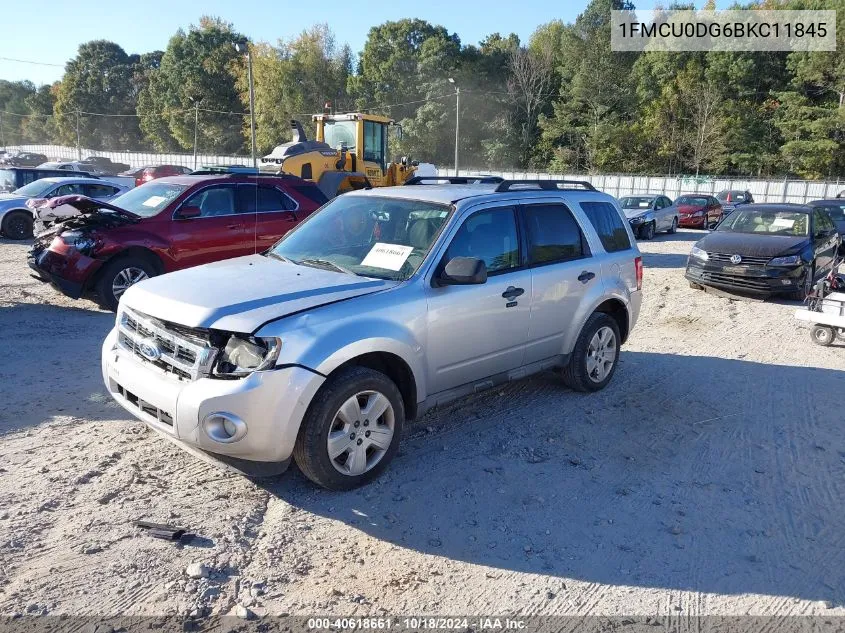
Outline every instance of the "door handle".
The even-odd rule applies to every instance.
[[[237,224],[228,224],[230,225],[226,225],[226,228],[230,230],[233,230],[241,228],[241,225]]]
[[[502,297],[510,301],[524,294],[524,289],[510,286],[502,293]]]
[[[588,271],[584,271],[578,276],[578,280],[585,284],[591,280],[595,277],[595,273]]]

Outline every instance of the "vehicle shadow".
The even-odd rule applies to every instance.
[[[59,416],[83,416],[88,419],[113,419],[119,408],[106,394],[100,368],[100,346],[114,322],[114,314],[80,308],[41,304],[17,303],[8,307],[0,307],[0,346],[6,354],[6,360],[0,367],[0,433],[24,429]]]
[[[428,416],[408,429],[399,456],[377,482],[355,492],[335,493],[317,490],[299,474],[261,483],[272,494],[299,508],[337,521],[400,548],[501,569],[614,585],[733,594],[752,593],[845,603],[845,513],[841,512],[845,501],[845,444],[841,430],[841,403],[824,395],[839,392],[845,373],[809,367],[778,366],[709,357],[625,352],[618,372],[608,389],[588,396],[563,389],[554,375],[544,374],[471,398]]]
[[[641,252],[643,259],[643,264],[645,268],[666,268],[664,269],[676,268],[682,270],[686,269],[688,254],[657,253]]]

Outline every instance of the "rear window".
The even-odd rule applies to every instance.
[[[615,252],[632,248],[629,237],[619,213],[613,205],[606,202],[591,201],[579,203],[596,231],[606,252]]]

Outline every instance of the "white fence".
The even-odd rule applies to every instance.
[[[91,155],[104,156],[115,162],[128,164],[133,167],[139,167],[145,165],[159,165],[164,164],[177,165],[194,168],[194,154],[120,151],[105,151],[86,149],[81,149],[81,155],[83,159]],[[45,155],[52,160],[60,160],[73,161],[78,160],[80,153],[75,146],[44,145],[7,146],[7,151],[13,151],[17,150],[40,153]],[[228,156],[199,154],[196,159],[196,166],[200,167],[204,165],[227,165],[234,164],[251,165],[251,157],[245,156]]]
[[[785,202],[802,204],[817,199],[834,198],[841,191],[845,190],[845,183],[820,181],[738,179],[722,177],[670,176],[641,176],[612,174],[608,175],[554,174],[538,172],[473,170],[461,170],[460,176],[485,174],[499,176],[508,179],[547,179],[560,178],[587,181],[599,190],[616,197],[649,193],[663,194],[673,199],[682,194],[693,193],[714,194],[726,189],[749,190],[756,202]],[[454,169],[438,169],[437,174],[445,176],[454,175]]]

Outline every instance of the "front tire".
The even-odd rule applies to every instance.
[[[801,289],[789,293],[789,297],[794,300],[804,302],[812,291],[815,280],[815,263],[808,270],[802,285]]]
[[[294,447],[293,456],[298,467],[309,480],[329,490],[349,490],[370,482],[384,470],[397,452],[404,424],[404,406],[400,392],[392,380],[380,372],[365,367],[353,366],[341,370],[326,382],[312,401],[301,427]]]
[[[5,214],[2,224],[2,233],[10,239],[19,240],[23,240],[33,237],[34,220],[31,212],[19,210]]]
[[[679,222],[677,217],[674,217],[673,220],[671,228],[668,231],[669,234],[674,234],[677,232],[678,226],[678,222]]]
[[[156,267],[148,260],[138,256],[129,256],[125,257],[119,257],[106,264],[95,285],[95,290],[101,305],[108,310],[116,311],[121,295],[132,285],[158,274]]]
[[[615,372],[618,361],[621,344],[620,332],[616,321],[608,314],[597,312],[592,314],[585,324],[577,340],[568,364],[563,371],[563,381],[574,390],[584,392],[593,392],[603,389],[610,381]]]
[[[654,238],[656,233],[656,227],[655,222],[651,222],[644,226],[640,230],[640,237],[645,240],[650,240]]]

